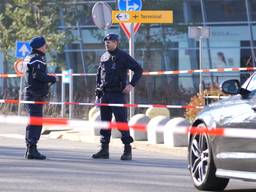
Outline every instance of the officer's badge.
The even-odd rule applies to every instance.
[[[109,35],[104,38],[107,40],[111,40],[111,36]]]
[[[46,65],[46,57],[44,55],[42,58],[43,63],[44,61],[45,63]]]
[[[111,55],[110,56],[109,52],[106,52],[101,56],[100,61],[103,62],[108,61],[110,59]]]

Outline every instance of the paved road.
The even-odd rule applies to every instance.
[[[134,149],[134,161],[125,162],[119,160],[122,149],[117,147],[111,147],[111,159],[107,160],[94,160],[90,158],[91,154],[97,149],[97,144],[89,144],[64,140],[58,140],[50,139],[44,136],[40,142],[40,151],[48,156],[48,160],[44,161],[28,160],[23,160],[24,150],[24,128],[22,127],[1,124],[0,127],[0,191],[9,192],[24,191],[28,192],[32,191],[53,192],[102,192],[112,192],[116,191],[129,192],[140,192],[144,191],[149,192],[189,192],[198,191],[192,186],[186,166],[186,161],[184,157],[173,157],[168,154],[162,153],[155,153]],[[228,187],[226,191],[235,192],[256,191],[256,184],[233,180]]]

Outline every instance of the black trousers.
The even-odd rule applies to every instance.
[[[112,119],[112,114],[114,114],[116,122],[123,122],[127,123],[127,108],[123,107],[117,107],[105,106],[101,106],[100,108],[101,120],[104,121],[109,121],[109,123]],[[104,93],[101,99],[101,103],[107,103],[120,104],[124,104],[125,102],[125,96],[123,93],[119,92],[107,92],[105,93]],[[101,138],[101,143],[104,144],[109,144],[111,135],[111,129],[102,129],[100,130]],[[133,138],[130,135],[130,134],[129,130],[125,131],[120,131],[122,136],[121,137],[122,142],[126,145],[131,143],[133,142]]]
[[[40,138],[42,129],[42,125],[37,125],[29,124],[29,122],[26,128],[26,138],[25,138],[27,146],[28,145],[36,145]],[[39,118],[43,117],[43,104],[26,104],[26,109],[29,115],[29,117],[39,117]],[[25,97],[26,100],[29,101],[43,101],[43,99],[36,97],[38,98],[33,97],[31,94],[27,94]]]

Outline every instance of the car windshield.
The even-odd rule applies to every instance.
[[[256,90],[256,72],[248,78],[242,86],[242,88],[246,89],[250,91]]]

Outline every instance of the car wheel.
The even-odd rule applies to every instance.
[[[216,168],[214,164],[211,146],[209,142],[209,139],[206,133],[200,134],[196,134],[191,135],[188,152],[189,152],[188,158],[189,162],[189,166],[190,174],[191,176],[195,187],[200,190],[206,190],[219,191],[224,189],[227,185],[229,181],[229,179],[223,178],[219,178],[215,176]],[[207,127],[203,124],[200,124],[196,127],[199,129],[204,129]]]

